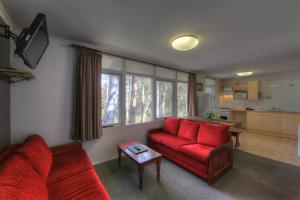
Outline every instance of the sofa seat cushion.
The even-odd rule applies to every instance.
[[[70,177],[58,182],[51,185],[48,185],[49,199],[50,200],[58,200],[56,199],[65,200],[69,199],[76,200],[97,200],[101,199],[102,200],[106,200],[110,199],[110,198],[106,190],[93,169],[89,169]]]
[[[169,138],[176,138],[176,136],[171,135],[164,132],[158,132],[156,133],[152,133],[148,135],[150,136],[148,136],[150,140],[154,142],[159,143],[161,144],[162,142],[163,137],[164,139]]]
[[[190,145],[187,145],[183,146],[180,148],[180,152],[202,163],[207,164],[208,164],[209,159],[209,155],[210,153],[214,148],[212,147],[199,144],[194,144]]]
[[[175,135],[177,135],[179,127],[181,120],[180,118],[168,117],[169,118],[165,118],[164,121],[163,131],[170,134]]]
[[[93,167],[86,153],[83,149],[77,149],[79,150],[74,150],[67,153],[61,154],[54,157],[53,158],[53,164],[50,172],[48,177],[47,184],[49,185],[57,182],[72,176],[83,171],[90,169],[94,168]]]
[[[0,166],[0,199],[13,200],[13,199],[32,200],[44,200],[48,199],[48,191],[46,185],[44,181],[37,172],[33,169],[31,164],[20,156],[18,155],[14,155],[4,161]]]
[[[196,140],[196,135],[198,131],[199,127],[199,122],[188,120],[182,120],[180,124],[179,130],[178,133],[178,137],[185,139],[190,140],[195,142]]]
[[[231,140],[231,136],[229,130],[229,126],[220,124],[214,124],[205,122],[201,122],[199,132],[198,131],[197,143],[214,147],[218,147],[230,141]]]
[[[17,150],[18,153],[25,157],[29,160],[33,167],[37,172],[45,181],[46,182],[52,163],[52,153],[50,149],[41,136],[37,135],[32,135],[28,137],[25,141]]]
[[[172,149],[176,151],[179,151],[179,148],[184,145],[192,144],[195,143],[191,141],[186,139],[175,137],[171,137],[173,138],[162,138],[162,143],[163,145]]]

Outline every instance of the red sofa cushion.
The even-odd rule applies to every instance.
[[[81,149],[82,151],[82,147],[81,143],[77,142],[75,142],[73,143],[68,144],[52,147],[51,146],[52,155],[55,156],[71,152],[77,150]]]
[[[213,124],[205,122],[200,122],[200,128],[198,133],[197,142],[201,144],[210,146],[214,147],[218,147],[231,140],[231,137],[229,131],[229,126],[225,125],[217,124]]]
[[[179,151],[179,149],[181,146],[194,143],[194,142],[191,141],[186,139],[175,137],[172,138],[168,137],[164,137],[166,138],[162,138],[162,144],[176,151]]]
[[[8,158],[12,155],[13,155],[13,154],[20,145],[18,144],[13,144],[9,146],[0,154],[0,163],[4,161],[4,160]]]
[[[180,148],[180,152],[190,157],[203,163],[208,164],[209,156],[210,152],[215,148],[209,146],[198,144],[190,144],[192,145],[187,145],[183,146]]]
[[[79,150],[70,151],[70,152],[58,155],[53,158],[53,162],[51,170],[48,177],[47,184],[52,184],[74,175],[88,169],[93,169],[93,166],[88,157],[85,151],[81,149],[77,149]]]
[[[80,200],[87,200],[85,199],[92,200],[109,200],[110,198],[106,190],[93,169],[89,169],[91,170],[86,170],[71,177],[64,179],[63,180],[56,183],[48,186],[49,196],[49,200],[65,199]]]
[[[159,132],[155,133],[148,134],[150,135],[148,136],[150,140],[154,142],[162,144],[160,143],[162,143],[162,139],[165,138],[176,138],[176,136],[171,135],[164,132]]]
[[[178,137],[186,139],[193,141],[196,141],[196,135],[198,131],[199,127],[199,122],[197,122],[189,120],[182,120],[180,124],[179,130],[178,133]]]
[[[207,180],[208,176],[208,165],[202,163],[186,155],[173,150],[167,147],[160,144],[154,143],[155,144],[151,144],[150,147],[164,155],[164,157],[168,158],[176,163],[177,163],[187,170],[200,176]]]
[[[0,199],[13,200],[13,199],[32,200],[44,200],[48,199],[48,191],[44,181],[35,170],[34,170],[29,162],[18,155],[14,155],[9,158],[3,162],[0,166]]]
[[[52,164],[52,154],[50,149],[41,136],[37,135],[30,135],[25,141],[17,150],[17,152],[24,156],[29,160],[33,167],[42,178],[46,181]]]
[[[169,118],[165,118],[164,121],[163,131],[170,134],[175,135],[177,135],[179,126],[181,121],[181,119],[180,118],[168,117]]]

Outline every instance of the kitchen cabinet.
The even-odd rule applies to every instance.
[[[281,114],[281,118],[282,130],[281,129],[282,134],[294,135],[297,136],[298,132],[298,127],[300,123],[300,115],[298,114],[291,114],[285,113],[287,114]]]
[[[277,133],[281,133],[281,114],[279,113],[265,112],[267,113],[263,113],[263,130],[269,132]]]
[[[247,129],[262,130],[263,130],[263,113],[259,112],[247,112]]]
[[[246,81],[237,81],[233,83],[233,90],[236,91],[247,91],[248,89],[248,82]]]
[[[248,81],[248,100],[258,100],[259,98],[259,82],[258,80],[254,80],[252,81]]]

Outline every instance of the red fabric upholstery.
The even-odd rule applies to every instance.
[[[164,132],[159,132],[157,133],[152,133],[148,135],[150,136],[148,136],[150,140],[151,140],[158,143],[162,143],[162,139],[165,138],[178,138],[175,136],[171,135]]]
[[[198,133],[197,142],[201,144],[210,146],[214,147],[218,147],[231,140],[231,136],[229,130],[229,126],[225,125],[217,124],[213,124],[205,122],[200,122],[200,128]]]
[[[193,141],[196,141],[196,135],[198,131],[199,127],[199,122],[197,122],[189,120],[182,120],[180,124],[179,130],[178,133],[178,137],[186,139]]]
[[[208,166],[178,152],[171,149],[160,144],[155,143],[151,142],[150,145],[150,147],[164,155],[164,157],[165,157],[171,160],[187,170],[201,177],[205,180],[209,179],[208,178]]]
[[[64,154],[60,154],[54,157],[53,158],[53,164],[47,181],[47,185],[55,183],[69,177],[73,176],[73,175],[89,169],[93,169],[93,167],[85,151],[81,149],[80,149],[75,150]]]
[[[75,150],[81,149],[82,151],[82,147],[81,143],[75,142],[76,143],[72,143],[58,146],[54,147],[51,148],[52,154],[54,156],[55,156],[66,153],[71,152]]]
[[[178,130],[181,120],[182,119],[178,118],[168,117],[169,118],[165,118],[164,122],[163,131],[170,134],[175,135],[177,135]]]
[[[34,170],[29,162],[18,155],[14,155],[4,161],[0,166],[0,199],[11,200],[48,200],[48,191],[44,181],[35,170]]]
[[[11,156],[20,145],[18,144],[13,144],[9,146],[0,154],[0,163],[4,161],[6,159]]]
[[[69,199],[76,200],[106,200],[111,199],[106,191],[106,190],[93,169],[89,169],[79,173],[75,174],[71,177],[64,179],[63,180],[48,186],[49,196],[49,200],[58,200],[56,199],[65,200]]]
[[[215,148],[209,146],[198,144],[190,144],[192,145],[187,145],[183,146],[180,148],[180,152],[203,163],[208,164],[209,156],[210,152]]]
[[[33,167],[42,178],[46,181],[52,164],[52,154],[50,149],[41,136],[37,135],[30,135],[25,141],[21,147],[17,149],[18,150],[16,151],[24,156],[29,160]]]
[[[191,141],[186,139],[175,137],[169,138],[171,137],[163,137],[162,140],[162,144],[176,151],[179,151],[179,148],[184,145],[191,144],[195,143]]]

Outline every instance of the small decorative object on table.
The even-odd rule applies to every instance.
[[[140,144],[133,144],[135,145],[128,146],[128,149],[132,152],[136,154],[142,153],[148,151],[148,148]]]

